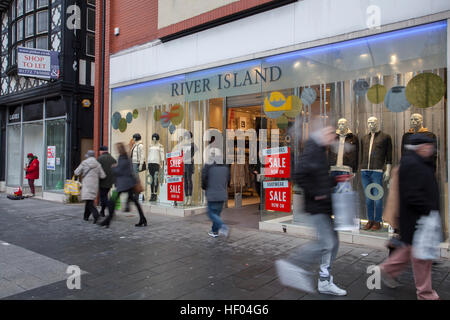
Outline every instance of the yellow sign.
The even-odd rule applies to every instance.
[[[287,99],[282,93],[274,91],[274,92],[269,93],[265,99],[264,104],[264,111],[267,112],[290,111],[292,108],[292,98],[290,95]]]
[[[89,99],[86,99],[82,100],[82,106],[85,108],[89,108],[91,105],[91,101]]]

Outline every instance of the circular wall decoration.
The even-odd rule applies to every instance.
[[[126,116],[126,119],[127,123],[131,123],[133,119],[133,116],[131,112],[128,112]]]
[[[174,105],[170,108],[170,121],[175,125],[179,125],[183,121],[184,115],[184,111],[182,106],[178,104]]]
[[[162,127],[164,128],[168,128],[171,123],[170,120],[170,114],[167,112],[162,112],[160,118],[160,122]]]
[[[422,73],[417,75],[412,79],[411,79],[406,87],[406,97],[409,102],[416,107],[425,108],[431,107],[437,104],[441,100],[445,93],[445,85],[441,77],[435,74],[431,73]]]
[[[315,90],[312,88],[306,88],[302,91],[301,98],[302,102],[306,105],[310,105],[316,100],[317,96],[316,90]]]
[[[116,130],[119,128],[119,122],[122,117],[120,113],[119,112],[115,112],[113,115],[111,120],[113,129]]]
[[[370,102],[374,104],[378,104],[383,102],[386,95],[387,91],[386,87],[380,84],[374,84],[367,92],[367,97]]]
[[[401,86],[395,86],[390,89],[387,93],[384,101],[385,105],[390,111],[395,112],[402,112],[406,110],[410,107],[410,104],[406,98],[405,93],[405,87]]]
[[[366,80],[360,79],[355,82],[353,86],[353,90],[357,96],[364,96],[368,90],[369,88],[369,84]]]
[[[133,118],[136,119],[138,118],[139,113],[137,109],[134,109],[133,112]]]
[[[127,122],[125,118],[121,118],[118,125],[118,128],[122,133],[126,131],[127,127]]]
[[[161,115],[161,111],[158,109],[154,111],[154,120],[156,121],[160,121]]]
[[[172,134],[174,133],[176,129],[175,125],[171,124],[169,127],[169,131],[171,135]]]
[[[289,121],[287,117],[283,115],[279,117],[276,122],[277,122],[277,126],[281,129],[287,128],[288,126]]]
[[[290,96],[292,106],[290,111],[287,111],[283,114],[286,116],[290,118],[294,118],[301,113],[301,112],[303,108],[302,100],[298,97],[294,95],[292,96]]]
[[[376,201],[382,199],[384,195],[384,191],[382,186],[379,184],[375,183],[371,183],[366,187],[365,192],[366,197],[370,199],[371,200]],[[376,195],[373,195],[372,193],[372,189],[376,189],[378,191]]]

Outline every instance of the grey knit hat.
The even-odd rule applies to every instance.
[[[95,152],[92,150],[88,150],[85,156],[87,158],[91,157],[95,157]]]

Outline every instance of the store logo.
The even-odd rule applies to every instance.
[[[274,91],[268,94],[264,102],[264,108],[265,112],[282,111],[288,111],[292,109],[292,98],[290,95],[287,99],[282,93]]]

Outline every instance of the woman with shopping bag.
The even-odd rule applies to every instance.
[[[398,180],[399,190],[399,216],[398,223],[400,240],[404,245],[396,249],[388,259],[380,265],[382,280],[386,286],[393,288],[400,284],[394,279],[408,266],[410,260],[412,264],[418,300],[436,300],[440,297],[432,288],[431,271],[433,259],[439,258],[439,248],[441,237],[439,211],[439,190],[437,180],[434,173],[432,157],[434,153],[434,139],[422,134],[413,134],[404,148],[408,149],[401,158]],[[395,220],[391,223],[395,225]]]
[[[95,153],[93,150],[89,150],[85,156],[87,158],[79,166],[75,171],[74,174],[82,177],[81,199],[86,201],[84,216],[84,220],[88,221],[90,214],[92,213],[94,220],[94,224],[96,223],[99,217],[99,214],[94,204],[94,201],[97,197],[98,192],[99,188],[99,180],[104,179],[106,175],[102,168],[101,164],[95,159]]]
[[[115,178],[115,183],[117,194],[110,199],[108,204],[109,214],[100,224],[102,226],[109,227],[111,221],[114,214],[117,199],[118,199],[123,192],[128,193],[129,198],[137,207],[140,218],[138,224],[134,225],[137,227],[147,226],[147,222],[137,198],[136,193],[142,192],[142,186],[132,167],[132,164],[125,147],[123,143],[117,143],[116,148],[119,156],[117,165],[111,167]]]

